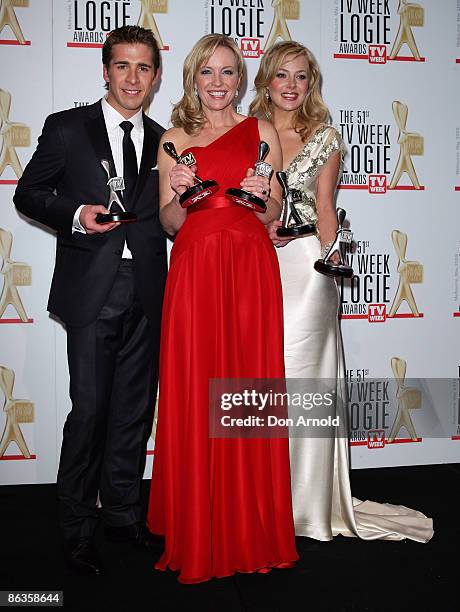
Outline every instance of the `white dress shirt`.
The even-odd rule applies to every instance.
[[[120,125],[121,122],[127,120],[103,98],[101,101],[102,110],[115,167],[117,177],[123,177],[124,166],[123,165],[123,149],[122,145],[124,133]],[[133,125],[131,136],[135,149],[136,153],[138,169],[139,170],[142,155],[144,132],[142,113],[142,108],[136,114],[128,119]],[[79,219],[80,212],[84,205],[81,205],[77,210],[74,217],[72,231],[86,232]],[[132,255],[125,241],[122,257],[131,259]]]

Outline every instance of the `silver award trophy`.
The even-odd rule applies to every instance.
[[[276,172],[276,177],[282,188],[283,192],[283,208],[282,221],[283,225],[276,230],[279,237],[287,237],[294,238],[315,233],[316,231],[316,224],[312,223],[307,224],[303,223],[302,219],[296,207],[296,205],[302,202],[302,195],[300,190],[294,189],[290,189],[288,185],[286,172]]]
[[[185,191],[179,198],[179,202],[182,207],[186,208],[203,200],[214,194],[220,188],[217,182],[213,180],[206,180],[204,181],[195,175],[194,180],[196,184]],[[163,148],[167,154],[175,160],[179,164],[184,164],[188,166],[195,165],[196,161],[192,153],[191,152],[184,156],[179,156],[176,151],[174,144],[171,142],[164,142]]]
[[[351,244],[353,233],[348,229],[344,229],[342,226],[346,216],[346,211],[341,208],[337,208],[337,215],[338,227],[336,233],[336,237],[323,259],[317,260],[314,265],[315,270],[330,277],[338,277],[351,278],[353,275],[353,270],[349,265],[345,264],[347,245]],[[338,256],[338,263],[334,263],[331,259],[336,252]]]
[[[236,204],[251,208],[257,212],[264,213],[267,208],[266,203],[260,198],[252,194],[241,189],[234,188],[230,188],[225,191],[225,196]],[[265,141],[260,141],[258,149],[258,159],[254,166],[255,170],[255,175],[270,177],[272,173],[272,166],[264,161],[269,151],[269,146]]]
[[[110,190],[109,199],[107,206],[109,213],[104,214],[99,212],[96,216],[96,222],[99,224],[104,224],[118,222],[131,222],[136,221],[137,217],[134,213],[125,209],[116,191],[123,191],[125,187],[123,177],[111,177],[110,166],[110,161],[103,159],[105,160],[101,160],[101,164],[107,174],[108,180],[107,184]],[[114,203],[120,209],[112,211],[111,208]]]

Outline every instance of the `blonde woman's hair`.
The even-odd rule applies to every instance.
[[[184,92],[180,101],[174,105],[171,117],[172,126],[183,128],[187,134],[195,134],[200,131],[206,121],[200,100],[195,91],[195,78],[201,66],[206,63],[217,48],[221,46],[229,49],[233,52],[236,62],[239,82],[241,82],[244,71],[244,61],[240,51],[234,40],[227,36],[220,34],[209,34],[200,38],[186,57],[183,68],[183,88]]]
[[[300,134],[302,141],[306,141],[318,125],[330,122],[329,111],[322,98],[320,90],[321,75],[318,63],[309,49],[297,42],[291,41],[285,41],[274,44],[263,56],[254,82],[256,94],[254,99],[250,106],[249,115],[256,116],[273,121],[273,105],[268,93],[268,88],[282,65],[289,59],[294,59],[300,56],[305,57],[307,64],[308,92],[303,104],[295,112],[293,119],[293,128]]]

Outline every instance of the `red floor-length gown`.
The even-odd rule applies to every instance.
[[[196,159],[200,176],[218,181],[220,189],[214,196],[191,208],[173,246],[164,304],[160,366],[160,399],[148,520],[149,529],[154,533],[165,535],[165,551],[156,568],[180,570],[179,581],[192,583],[291,562],[297,559],[291,505],[288,439],[210,439],[208,433],[208,382],[210,378],[284,378],[281,286],[277,258],[264,226],[251,210],[232,203],[223,196],[227,187],[237,187],[257,158],[259,136],[257,119],[247,118],[207,146],[191,148]]]

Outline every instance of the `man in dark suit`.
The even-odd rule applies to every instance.
[[[103,73],[108,92],[106,97],[92,105],[56,113],[47,118],[35,152],[18,184],[14,200],[17,209],[25,215],[55,230],[57,234],[56,262],[48,306],[66,325],[72,407],[65,424],[57,483],[61,526],[67,560],[74,569],[89,574],[101,574],[101,565],[93,540],[98,517],[97,498],[99,493],[107,536],[112,539],[130,541],[149,548],[151,543],[140,508],[140,489],[147,443],[151,430],[156,392],[161,308],[167,266],[165,238],[159,222],[157,148],[163,129],[143,113],[142,106],[159,76],[160,52],[151,31],[135,26],[126,26],[116,29],[107,37],[103,50]],[[124,177],[123,206],[138,217],[134,223],[96,223],[96,215],[109,212],[104,205],[109,199],[108,177],[101,160],[110,161],[111,176]]]

